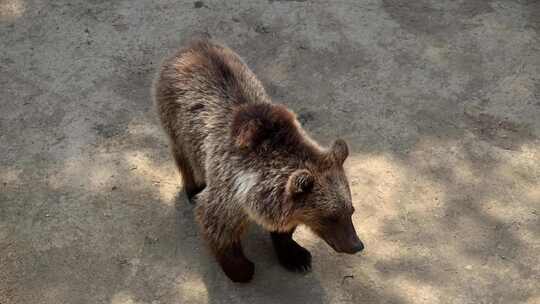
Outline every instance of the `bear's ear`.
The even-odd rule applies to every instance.
[[[312,190],[314,183],[314,177],[309,171],[304,169],[300,169],[292,173],[288,180],[287,187],[287,192],[292,195],[296,195],[309,192]]]
[[[347,143],[342,139],[337,139],[333,144],[330,150],[330,156],[333,161],[341,165],[342,165],[348,156],[349,155],[349,151]]]
[[[247,121],[244,125],[240,126],[237,131],[235,142],[236,146],[242,149],[247,149],[251,148],[255,145],[259,130],[258,121]]]

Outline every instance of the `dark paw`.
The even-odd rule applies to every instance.
[[[311,256],[310,252],[293,241],[285,247],[280,247],[279,250],[277,248],[277,254],[280,264],[290,271],[299,272],[306,272],[311,270]]]
[[[245,283],[251,281],[253,277],[254,273],[254,264],[250,261],[244,258],[245,259],[230,259],[221,263],[220,263],[223,270],[227,277],[234,282],[241,283]]]

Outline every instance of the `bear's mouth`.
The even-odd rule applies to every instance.
[[[364,245],[360,242],[359,246],[356,246],[350,249],[341,247],[338,247],[336,244],[329,240],[324,239],[324,240],[335,252],[340,253],[354,254],[363,250],[364,249]]]
[[[324,240],[333,250],[337,252],[341,252],[342,251],[338,250],[334,243],[328,240],[324,239]]]

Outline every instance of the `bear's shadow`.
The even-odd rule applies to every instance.
[[[274,253],[268,232],[253,224],[243,239],[244,250],[246,255],[255,265],[255,274],[253,279],[250,283],[244,284],[233,283],[224,275],[207,248],[201,236],[193,213],[195,205],[189,202],[182,189],[177,195],[175,201],[177,232],[177,258],[184,258],[190,266],[190,271],[199,271],[208,293],[208,303],[315,303],[324,303],[328,302],[322,286],[314,273],[310,272],[304,274],[288,272],[279,263]],[[194,246],[186,247],[182,241],[186,236],[197,239],[193,241]]]

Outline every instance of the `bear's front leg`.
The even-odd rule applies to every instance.
[[[279,232],[271,232],[271,237],[278,259],[282,266],[291,271],[300,272],[305,272],[311,270],[311,255],[309,251],[301,246],[292,239],[293,229],[292,231],[283,233]]]
[[[220,196],[212,196],[208,187],[199,194],[195,196],[196,204],[196,214],[202,233],[207,241],[212,252],[226,275],[234,282],[248,282],[252,279],[254,272],[254,264],[245,257],[240,240],[243,233],[247,225],[246,217],[239,208],[232,208],[233,204],[223,202]]]

